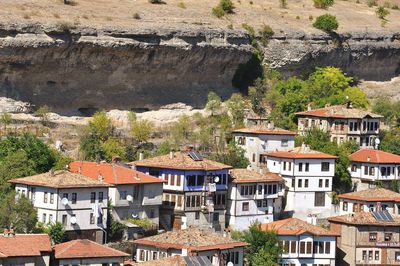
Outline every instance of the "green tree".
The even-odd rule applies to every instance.
[[[17,152],[11,153],[5,157],[0,160],[0,186],[7,185],[6,183],[11,179],[19,178],[36,174],[35,167],[35,163],[31,158],[30,160],[24,150],[18,150]]]
[[[4,126],[4,131],[8,130],[7,129],[7,125],[11,124],[12,118],[11,114],[5,112],[1,114],[0,118],[1,122]]]
[[[100,111],[102,112],[96,112],[93,116],[88,125],[89,134],[93,136],[94,138],[99,140],[101,141],[105,141],[110,137],[113,135],[113,131],[114,129],[112,125],[111,121],[107,116],[106,112],[104,111]]]
[[[49,114],[50,110],[48,106],[44,105],[45,106],[41,106],[35,111],[35,115],[40,118],[41,122],[44,126],[47,125],[49,118]]]
[[[376,13],[376,14],[380,19],[385,20],[386,16],[390,14],[390,11],[385,8],[386,7],[380,6],[378,8],[377,6]]]
[[[179,146],[187,142],[191,136],[193,132],[192,127],[190,120],[190,118],[186,115],[182,115],[178,120],[178,121],[172,124],[170,128],[171,140],[174,145],[175,146]]]
[[[170,142],[169,141],[165,141],[163,142],[158,146],[156,154],[157,156],[162,155],[170,154],[168,153],[173,150],[173,148]]]
[[[208,98],[206,106],[206,110],[210,112],[211,112],[211,116],[213,116],[218,113],[221,109],[221,98],[214,92],[212,91],[208,93]]]
[[[231,141],[228,145],[226,151],[222,153],[218,153],[211,156],[211,159],[213,159],[217,161],[231,166],[235,168],[246,168],[250,163],[246,156],[245,155],[245,150],[239,146],[233,141]]]
[[[119,241],[121,240],[123,235],[123,230],[127,227],[114,219],[112,214],[113,208],[113,204],[111,200],[109,198],[108,202],[107,213],[107,237],[108,241]]]
[[[381,139],[380,149],[384,151],[400,155],[400,128],[396,128],[389,131],[381,131],[381,135],[380,139]]]
[[[104,159],[110,162],[113,156],[118,156],[122,158],[124,158],[125,153],[125,149],[123,145],[118,141],[118,139],[112,137],[112,138],[107,139],[103,144],[102,142],[102,149],[104,152]]]
[[[65,241],[65,231],[62,224],[59,222],[55,222],[57,223],[52,223],[46,226],[45,231],[49,236],[53,245],[55,245],[61,243]]]
[[[93,136],[89,135],[86,135],[80,138],[80,151],[82,154],[82,159],[87,160],[95,160],[99,159],[104,158],[105,154],[101,142]]]
[[[334,0],[314,0],[314,5],[316,8],[320,8],[325,9],[333,5],[334,4]]]
[[[337,20],[335,16],[328,14],[323,14],[325,15],[318,16],[313,24],[314,27],[321,30],[329,33],[336,30],[338,27],[339,26]]]
[[[146,142],[148,141],[152,132],[153,128],[154,127],[152,122],[151,122],[147,120],[143,119],[141,120],[137,120],[133,123],[131,125],[131,133],[132,137],[136,139],[137,141],[141,143]]]
[[[234,93],[227,102],[227,106],[232,117],[232,120],[234,128],[239,128],[244,126],[244,121],[245,115],[244,111],[245,107],[245,102],[242,96],[238,93]]]
[[[361,90],[360,88],[356,87],[349,87],[344,90],[344,95],[348,97],[348,98],[352,103],[353,107],[356,108],[366,109],[369,105],[368,97],[367,97],[366,93]]]
[[[387,97],[379,97],[379,98],[375,100],[373,104],[372,109],[373,112],[381,115],[384,116],[385,122],[387,124],[390,126],[395,126],[396,124],[400,125],[400,101],[393,101],[393,102]]]
[[[276,257],[264,248],[262,248],[256,253],[252,256],[251,261],[251,265],[254,266],[266,266],[264,265],[273,266],[278,266],[280,265]]]
[[[232,1],[230,0],[220,0],[219,4],[215,7],[212,10],[213,15],[214,15],[219,18],[223,17],[226,14],[230,14],[234,12],[235,7]]]

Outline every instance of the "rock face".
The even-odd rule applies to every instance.
[[[247,34],[241,31],[201,29],[197,31],[171,30],[138,30],[75,28],[70,26],[22,25],[0,25],[0,96],[28,102],[36,106],[47,105],[54,111],[62,113],[89,112],[99,109],[109,109],[142,110],[155,109],[167,104],[181,102],[196,107],[204,107],[208,91],[213,90],[225,99],[238,90],[232,85],[232,80],[240,65],[251,59],[251,48]],[[264,49],[265,63],[282,72],[285,76],[294,75],[307,75],[317,66],[333,65],[343,68],[345,72],[358,78],[369,80],[387,80],[400,74],[400,35],[389,33],[354,33],[343,36],[329,36],[324,34],[308,36],[300,33],[275,34]]]

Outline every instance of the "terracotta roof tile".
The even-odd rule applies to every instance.
[[[212,250],[217,249],[228,249],[236,247],[242,247],[247,246],[247,243],[237,241],[228,236],[224,237],[220,234],[209,231],[204,229],[194,228],[188,228],[188,229],[172,231],[167,232],[157,235],[133,241],[135,243],[149,246],[153,246],[161,248],[174,248],[179,249],[186,248],[192,251]]]
[[[56,171],[53,173],[49,172],[32,176],[14,179],[10,180],[9,182],[13,183],[30,185],[46,187],[61,188],[68,188],[89,187],[87,186],[94,187],[108,187],[109,185],[107,183],[92,179],[82,175],[63,170],[61,171]]]
[[[268,157],[286,158],[291,159],[334,159],[339,158],[336,156],[317,151],[313,150],[308,150],[304,148],[300,147],[296,147],[295,149],[288,151],[278,151],[266,153],[264,154]]]
[[[390,190],[383,188],[373,188],[371,189],[341,194],[337,196],[341,199],[355,200],[371,202],[400,202],[400,194]]]
[[[188,170],[205,170],[203,171],[212,170],[216,170],[229,169],[233,167],[214,161],[205,158],[200,161],[195,161],[189,156],[187,152],[176,152],[173,154],[173,158],[170,158],[170,155],[164,155],[142,160],[131,162],[130,164],[138,166],[148,167],[163,168],[171,169]]]
[[[244,169],[233,169],[229,171],[232,178],[232,183],[251,183],[264,182],[262,183],[271,182],[284,182],[283,178],[277,174],[269,172],[261,174],[261,173],[252,170]]]
[[[316,109],[308,111],[300,112],[296,113],[297,116],[310,116],[319,117],[344,118],[363,118],[367,116],[369,116],[375,118],[382,118],[383,116],[366,111],[361,109],[349,108],[348,109],[346,105],[334,105],[336,106],[331,106],[323,108]]]
[[[98,180],[99,176],[103,177],[105,182],[111,184],[115,185],[126,184],[135,184],[158,183],[163,183],[164,181],[156,177],[131,169],[127,167],[115,164],[105,163],[101,163],[82,161],[76,161],[69,164],[70,171],[84,175],[92,179]]]
[[[328,221],[332,223],[339,223],[357,225],[370,225],[389,226],[400,226],[400,217],[393,217],[393,221],[377,221],[371,212],[359,212],[357,213],[338,216],[328,218]]]
[[[337,236],[337,234],[331,231],[321,227],[311,224],[299,219],[295,218],[287,218],[289,219],[280,220],[266,224],[260,224],[262,230],[272,230],[276,231],[278,235],[293,235],[310,234],[318,236]]]
[[[293,136],[297,134],[297,133],[286,130],[279,128],[276,127],[272,128],[268,128],[263,125],[256,125],[258,126],[254,126],[238,129],[234,130],[233,133],[244,133],[262,135],[291,135]]]
[[[173,266],[188,266],[199,265],[204,266],[213,265],[208,260],[207,264],[203,264],[203,260],[198,260],[199,257],[195,256],[191,257],[186,257],[186,259],[190,261],[189,265],[185,260],[185,258],[181,256],[176,255],[174,256],[173,256],[161,259],[148,261],[146,262],[139,263],[136,265],[141,266],[166,266],[164,265]]]
[[[86,239],[77,239],[79,240],[74,240],[67,242],[62,243],[54,246],[55,256],[56,259],[63,259],[84,258],[117,257],[126,257],[130,256],[129,254],[122,252],[112,248],[108,247]]]
[[[41,256],[41,252],[52,252],[50,239],[47,234],[17,234],[10,237],[5,237],[4,235],[0,235],[0,252],[3,256],[1,257],[37,256]]]
[[[384,164],[389,163],[396,164],[400,164],[400,156],[390,153],[379,150],[369,149],[360,149],[354,153],[349,156],[350,160],[353,161],[358,162],[375,163],[379,163]]]

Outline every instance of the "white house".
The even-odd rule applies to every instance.
[[[359,191],[342,194],[338,195],[339,200],[339,204],[338,209],[339,215],[352,214],[360,212],[374,212],[387,210],[392,216],[400,216],[400,194],[390,190],[383,188],[373,188],[370,189]]]
[[[280,261],[280,265],[292,265],[296,266],[311,265],[328,265],[333,266],[335,265],[336,251],[336,243],[337,233],[328,230],[295,218],[288,218],[290,219],[281,220],[267,224],[262,224],[261,227],[264,230],[273,230],[277,233],[280,245],[283,251]]]
[[[250,166],[255,170],[257,170],[261,168],[265,168],[265,163],[262,156],[265,152],[280,151],[285,151],[290,150],[294,148],[294,138],[296,133],[275,127],[271,122],[267,126],[261,125],[253,126],[245,128],[238,129],[233,131],[233,135],[236,143],[245,150],[245,155],[250,162]]]
[[[136,261],[141,262],[161,259],[167,257],[178,255],[179,256],[205,256],[216,265],[225,265],[229,262],[232,262],[236,266],[243,266],[244,251],[244,247],[248,245],[247,243],[234,240],[229,235],[211,232],[211,230],[195,228],[189,228],[187,229],[170,231],[157,235],[136,240],[133,242],[137,245],[136,254]]]
[[[290,151],[278,151],[265,154],[268,168],[271,172],[279,174],[284,178],[286,186],[286,202],[285,211],[293,212],[294,217],[305,219],[310,215],[315,215],[319,218],[327,218],[331,213],[331,203],[332,181],[335,170],[335,161],[337,157],[332,155],[312,150],[304,144]]]
[[[23,194],[30,199],[33,205],[37,209],[38,221],[45,224],[58,222],[62,223],[67,234],[67,238],[73,239],[78,238],[87,238],[102,243],[103,239],[103,231],[106,227],[107,215],[108,184],[102,181],[94,180],[84,176],[66,171],[52,171],[42,174],[14,179],[9,182],[15,184],[15,189],[19,195]]]
[[[153,176],[137,171],[126,166],[115,163],[101,163],[80,161],[76,161],[69,164],[70,171],[84,175],[94,180],[103,180],[110,185],[109,190],[109,197],[113,206],[113,217],[119,221],[129,218],[145,218],[150,219],[157,227],[159,224],[159,209],[162,203],[162,196],[163,180]]]
[[[362,147],[370,147],[375,145],[375,138],[379,136],[380,122],[383,116],[360,109],[353,108],[351,102],[344,105],[326,106],[328,107],[311,110],[310,106],[307,111],[295,113],[298,120],[298,132],[303,135],[311,129],[315,128],[329,133],[331,137],[331,141],[339,144],[349,140],[356,141]]]
[[[236,230],[246,230],[253,223],[257,221],[261,223],[266,223],[274,221],[274,218],[282,212],[282,204],[284,193],[284,181],[282,177],[275,173],[262,173],[251,170],[243,169],[232,169],[230,172],[230,180],[228,193],[227,212],[227,224],[232,228]]]
[[[379,150],[371,149],[362,149],[350,155],[349,158],[351,162],[349,169],[352,179],[353,184],[357,190],[363,190],[374,187],[376,181],[380,181],[386,187],[390,186],[391,181],[400,179],[400,156]]]

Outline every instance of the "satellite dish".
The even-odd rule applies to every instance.
[[[126,199],[127,199],[128,202],[133,202],[133,197],[131,195],[127,195]]]
[[[67,198],[63,197],[65,198],[62,198],[61,202],[63,206],[69,205],[68,204],[69,202]]]
[[[217,175],[214,179],[214,182],[217,183],[221,180],[220,179]]]
[[[378,145],[380,144],[380,139],[378,138],[375,139],[375,144]]]
[[[70,222],[73,226],[74,225],[78,222],[77,221],[76,217],[71,217]]]
[[[228,261],[227,266],[233,266],[235,265],[231,262],[229,262]]]
[[[138,219],[138,214],[132,214],[132,217],[136,219],[137,217]]]

